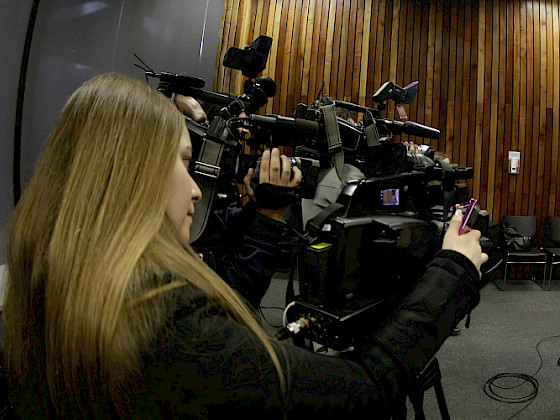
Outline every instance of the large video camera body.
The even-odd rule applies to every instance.
[[[337,117],[341,147],[337,150],[328,138],[328,122],[315,104],[309,107],[299,103],[294,116],[315,121],[318,125],[317,135],[296,146],[294,152],[313,156],[322,162],[329,161],[333,164],[322,171],[315,200],[318,208],[310,220],[304,222],[309,241],[300,248],[298,265],[299,285],[299,299],[287,310],[287,320],[306,319],[306,335],[313,341],[338,350],[351,346],[363,335],[362,319],[384,320],[400,299],[406,296],[441,245],[447,222],[453,213],[455,205],[466,202],[470,198],[466,183],[458,182],[473,178],[473,169],[433,160],[433,148],[428,148],[427,154],[409,153],[405,145],[393,138],[403,133],[435,139],[439,137],[439,131],[410,121],[392,121],[382,118],[381,113],[386,107],[386,100],[391,99],[399,104],[412,102],[414,94],[387,81],[373,97],[379,106],[373,109],[324,97],[320,100],[322,106],[332,105],[363,113],[363,118],[357,125]],[[350,164],[363,174],[363,178],[348,181],[341,175],[337,199],[325,202],[320,195],[321,183],[333,173],[336,153],[343,153],[345,165]],[[476,227],[484,230],[488,222],[488,213],[482,210]],[[390,91],[405,95],[396,98]],[[336,178],[328,187],[337,187]]]

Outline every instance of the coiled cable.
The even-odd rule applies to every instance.
[[[484,386],[484,392],[488,397],[500,402],[511,404],[524,403],[528,403],[508,419],[509,420],[515,417],[527,408],[537,398],[539,387],[539,382],[535,377],[540,371],[543,365],[543,359],[538,346],[543,342],[551,339],[560,338],[560,335],[542,338],[536,345],[536,350],[540,360],[538,370],[532,375],[517,373],[501,373],[494,376],[487,380]],[[523,394],[517,396],[512,394],[511,390],[522,387],[527,384],[531,385],[529,391]],[[519,381],[514,384],[508,386],[508,381],[513,380]]]

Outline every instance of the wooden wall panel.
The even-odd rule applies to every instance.
[[[310,104],[325,84],[322,94],[373,107],[371,96],[383,82],[390,80],[402,86],[418,79],[420,89],[414,104],[406,108],[411,120],[439,128],[441,132],[440,140],[407,139],[428,144],[449,154],[453,162],[474,167],[475,176],[467,182],[472,193],[490,213],[492,220],[499,220],[506,214],[549,216],[560,216],[560,190],[558,157],[560,144],[560,0],[537,0],[529,2],[515,0],[225,0],[213,90],[240,94],[244,82],[239,72],[221,67],[221,59],[230,46],[242,48],[261,34],[273,36],[273,43],[267,68],[263,74],[273,77],[278,85],[277,94],[262,112],[292,115],[298,102]],[[508,174],[508,150],[521,151],[520,174]],[[398,115],[391,106],[386,116],[393,119]]]

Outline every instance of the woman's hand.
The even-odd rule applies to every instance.
[[[459,235],[459,230],[462,220],[462,212],[459,208],[451,220],[443,241],[442,249],[447,250],[453,250],[462,254],[472,261],[480,273],[480,266],[488,260],[488,255],[482,252],[480,244],[481,231],[470,229],[469,227],[465,227],[461,235]]]

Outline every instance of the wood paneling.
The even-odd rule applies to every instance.
[[[560,0],[510,1],[495,0],[225,0],[214,89],[240,94],[243,81],[240,72],[222,68],[221,59],[229,46],[244,48],[260,34],[273,36],[273,44],[265,74],[274,78],[278,85],[277,95],[267,105],[265,112],[291,116],[298,102],[310,104],[324,84],[323,94],[373,107],[371,96],[383,82],[390,80],[402,86],[418,79],[420,89],[414,104],[406,109],[411,120],[439,128],[442,132],[439,140],[410,139],[419,143],[423,142],[449,154],[452,162],[474,167],[474,178],[468,182],[472,193],[490,213],[492,220],[499,220],[506,214],[548,216],[560,216],[560,189],[558,160],[560,133]],[[508,150],[521,151],[520,173],[515,176],[508,173]],[[396,118],[395,108],[390,107],[386,117]]]

